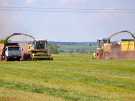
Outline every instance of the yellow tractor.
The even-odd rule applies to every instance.
[[[24,59],[24,60],[28,60],[26,59],[31,60],[53,60],[53,56],[52,58],[51,56],[48,52],[48,49],[46,49],[47,41],[48,40],[40,39],[34,39],[33,44],[29,44],[25,46]]]

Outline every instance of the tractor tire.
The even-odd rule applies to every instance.
[[[24,53],[23,56],[23,60],[27,60],[28,59],[28,55]]]
[[[100,52],[98,50],[96,53],[96,58],[99,59],[100,59]]]
[[[28,54],[28,60],[32,60],[32,54]]]
[[[17,61],[20,61],[20,58],[17,58]]]

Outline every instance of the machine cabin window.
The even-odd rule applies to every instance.
[[[44,49],[45,47],[45,41],[35,41],[36,47],[38,49]]]

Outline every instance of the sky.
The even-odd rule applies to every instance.
[[[95,43],[98,38],[108,38],[110,35],[123,30],[127,30],[134,34],[135,34],[135,0],[0,0],[0,39],[2,38],[3,39],[10,35],[14,33],[23,33],[31,35],[37,39],[46,39],[50,41],[75,42],[89,42],[94,41]],[[120,33],[122,34],[117,35],[112,38],[112,40],[118,40],[127,38],[132,39],[132,38],[129,34],[125,33]],[[23,36],[17,36],[10,38],[10,40],[17,41],[26,41],[31,40],[33,39]],[[118,12],[116,13],[104,13],[106,12]],[[120,12],[127,12],[129,13],[118,13]],[[73,11],[78,10],[77,13]]]

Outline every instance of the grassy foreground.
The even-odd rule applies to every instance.
[[[57,55],[53,55],[54,59],[53,61],[25,61],[0,62],[0,101],[56,101],[63,101],[67,100],[78,101],[135,101],[135,60],[95,60],[97,59],[92,60],[90,54],[59,54]]]

